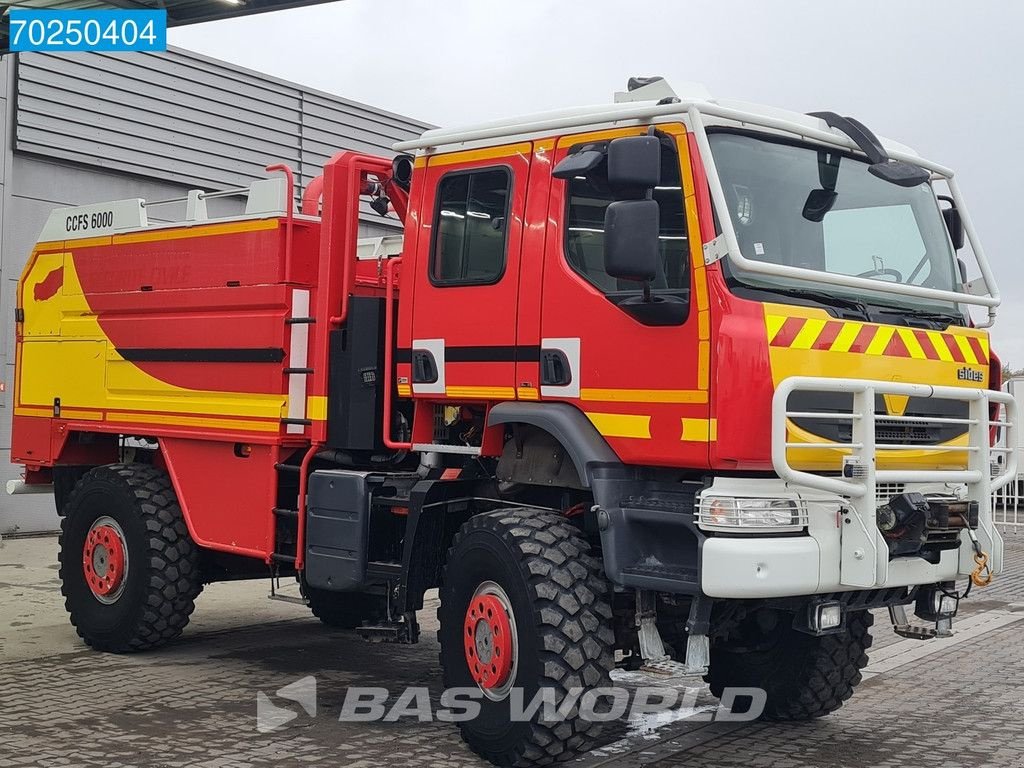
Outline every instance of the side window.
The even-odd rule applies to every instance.
[[[451,172],[442,177],[438,185],[430,275],[431,283],[444,286],[494,283],[500,279],[505,269],[507,220],[511,185],[511,172],[506,168],[489,168],[480,170]]]
[[[609,276],[604,268],[604,218],[607,205],[615,199],[598,172],[589,177],[577,177],[567,182],[567,197],[565,254],[570,266],[585,279],[607,295],[638,292],[639,284]],[[651,285],[652,291],[667,290],[676,293],[689,291],[689,249],[683,193],[677,154],[672,148],[662,144],[661,184],[654,190],[654,198],[659,204],[661,262],[658,275]]]

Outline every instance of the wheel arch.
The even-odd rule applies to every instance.
[[[563,447],[575,467],[581,486],[590,488],[590,469],[598,465],[619,465],[621,461],[604,438],[582,411],[569,403],[543,403],[508,402],[495,405],[487,414],[487,426],[523,424],[534,427],[547,433]]]

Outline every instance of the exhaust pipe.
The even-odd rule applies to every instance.
[[[13,479],[7,481],[6,486],[7,494],[12,495],[51,493],[53,492],[53,484],[26,484],[23,479]]]

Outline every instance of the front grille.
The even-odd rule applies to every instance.
[[[883,396],[877,395],[875,402],[876,421],[875,432],[877,443],[901,445],[939,445],[949,442],[966,433],[967,425],[923,421],[910,423],[894,420],[887,411]],[[799,390],[790,395],[787,410],[805,412],[848,414],[852,411],[853,399],[849,393]],[[904,415],[922,418],[967,418],[969,411],[968,402],[935,398],[910,397]],[[796,417],[791,420],[796,426],[828,442],[852,443],[852,425],[849,418],[804,418]]]
[[[889,483],[880,483],[876,484],[876,505],[881,506],[887,504],[892,497],[902,494],[905,489],[905,483],[891,482]]]

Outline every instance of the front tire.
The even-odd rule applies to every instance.
[[[709,672],[706,679],[714,696],[721,698],[726,688],[751,687],[763,689],[768,696],[761,719],[777,721],[799,721],[821,717],[841,707],[861,681],[861,671],[868,663],[867,649],[873,644],[869,630],[874,618],[868,610],[846,614],[846,628],[839,633],[817,637],[792,629],[792,614],[763,610],[750,614],[740,627],[738,633],[727,641],[712,645]]]
[[[199,565],[199,551],[191,539],[167,472],[152,466],[136,464],[115,464],[93,468],[80,479],[67,501],[61,527],[59,563],[62,592],[71,621],[83,641],[98,650],[118,653],[140,651],[157,647],[178,636],[186,626],[202,586]]]
[[[543,688],[559,707],[568,696],[609,684],[609,673],[614,665],[614,640],[608,582],[582,533],[562,516],[517,508],[484,513],[470,519],[456,536],[448,554],[440,591],[439,636],[445,688],[480,688],[481,713],[473,720],[460,723],[463,738],[474,751],[497,766],[543,766],[578,755],[592,748],[600,723],[581,717],[577,703],[562,720],[544,721],[541,707],[529,721],[511,722],[511,699],[519,696],[520,706],[528,705]]]

